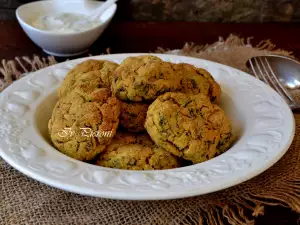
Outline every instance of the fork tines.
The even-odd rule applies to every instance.
[[[261,57],[255,57],[248,60],[250,66],[252,70],[255,77],[261,80],[270,86],[275,90],[286,100],[289,105],[294,105],[295,102],[293,98],[289,92],[284,88],[282,84],[277,77],[268,61],[267,57],[259,56]]]

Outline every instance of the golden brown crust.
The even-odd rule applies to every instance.
[[[151,138],[147,132],[135,133],[131,133],[119,130],[118,129],[110,144],[123,144],[121,145],[130,144],[138,144],[145,145],[151,147],[155,145]]]
[[[120,99],[126,101],[151,101],[155,99],[159,95],[169,91],[174,91],[180,88],[180,79],[176,79],[173,68],[172,68],[171,64],[167,64],[157,57],[146,55],[148,56],[129,57],[125,59],[115,71],[113,80],[112,85],[112,90],[115,95]]]
[[[105,149],[105,148],[110,142],[115,134],[118,124],[119,110],[120,112],[119,102],[115,97],[111,97],[110,89],[105,88],[101,88],[82,94],[80,90],[75,88],[74,91],[59,99],[53,111],[52,116],[48,124],[51,139],[56,148],[63,153],[73,158],[84,161],[91,160],[97,155]]]
[[[173,67],[176,72],[177,76],[181,76],[181,88],[176,92],[180,92],[190,94],[198,94],[200,93],[209,96],[210,100],[213,102],[218,102],[221,93],[221,89],[219,85],[214,79],[209,72],[205,70],[200,68],[196,68],[195,66],[188,64],[184,63],[180,63],[178,64],[173,64]]]
[[[87,73],[91,76],[89,77],[97,78],[99,82],[100,83],[101,83],[103,87],[109,87],[111,84],[113,73],[118,66],[118,64],[109,61],[101,60],[94,60],[90,59],[92,60],[87,60],[79,64],[72,69],[66,76],[63,82],[59,88],[58,91],[58,97],[62,97],[69,93],[69,92],[73,90],[76,85],[76,81]]]
[[[97,164],[114,168],[139,170],[175,168],[179,166],[178,156],[195,163],[207,160],[228,149],[231,145],[232,139],[231,126],[223,111],[218,106],[211,104],[209,100],[217,102],[221,92],[220,87],[206,70],[197,68],[191,65],[182,63],[176,64],[165,62],[156,56],[146,55],[147,56],[127,57],[120,66],[112,62],[101,60],[87,60],[79,64],[69,72],[58,91],[59,95],[59,100],[54,108],[52,116],[48,124],[51,139],[57,149],[67,155],[78,160],[88,161],[93,159],[100,154]],[[150,135],[124,133],[120,132],[116,133],[119,123],[122,127],[131,132],[140,132],[146,129]],[[65,128],[70,129],[67,136]]]
[[[144,134],[132,134],[120,133],[118,132],[115,137],[110,144],[103,153],[101,153],[99,158],[96,164],[101,166],[113,168],[132,170],[145,170],[168,169],[175,168],[179,166],[179,159],[163,149],[156,146],[151,140],[148,135]]]
[[[120,101],[120,118],[119,116],[120,121],[120,125],[126,129],[131,132],[140,132],[145,130],[144,125],[149,104],[142,103],[138,102],[128,102]]]
[[[193,66],[185,63],[175,64],[163,61],[158,57],[146,55],[147,56],[130,57],[124,60],[119,67],[115,70],[114,77],[112,84],[112,91],[119,99],[127,101],[154,101],[158,96],[167,92],[179,92],[193,94],[201,93],[209,96],[212,101],[218,101],[220,94],[220,86],[215,81],[208,71]]]
[[[229,148],[232,141],[232,133],[231,124],[224,112],[219,106],[212,104],[207,96],[200,94],[196,95],[192,95],[180,93],[167,93],[158,97],[149,107],[145,124],[146,129],[153,140],[157,145],[167,150],[175,155],[191,161],[194,163],[198,163],[212,158]]]

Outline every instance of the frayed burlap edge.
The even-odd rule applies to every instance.
[[[272,193],[267,192],[256,195],[252,193],[244,194],[241,196],[232,196],[226,201],[217,202],[217,199],[213,204],[208,200],[213,198],[215,193],[203,196],[203,200],[207,199],[209,203],[199,210],[201,214],[198,221],[194,221],[191,216],[188,220],[193,220],[195,224],[200,224],[223,225],[222,218],[226,218],[230,224],[254,224],[254,220],[246,216],[246,211],[250,211],[253,218],[264,214],[264,206],[280,205],[285,207],[289,207],[296,212],[300,212],[300,179],[297,181],[288,181],[282,182],[280,188],[272,191]],[[209,60],[232,66],[241,70],[248,72],[245,63],[249,57],[271,54],[278,54],[293,57],[292,52],[288,52],[280,49],[276,49],[275,45],[268,40],[264,41],[253,47],[251,44],[251,38],[244,39],[234,35],[230,35],[225,41],[222,37],[216,42],[210,45],[205,45],[201,46],[187,43],[181,50],[171,51],[160,48],[155,52],[190,56]],[[57,63],[54,57],[41,58],[35,55],[33,58],[25,57],[17,57],[13,60],[8,61],[2,60],[2,67],[0,71],[3,76],[0,81],[2,90],[14,81],[20,78],[25,74]],[[249,182],[253,184],[257,178],[254,178]],[[237,57],[233,66],[232,62],[234,57]],[[296,120],[300,121],[300,116],[296,116]],[[185,224],[191,224],[187,220]],[[194,201],[192,197],[191,202]]]
[[[186,43],[181,50],[173,51],[166,49],[158,48],[155,53],[164,53],[182,55],[205,59],[231,66],[249,73],[245,63],[250,57],[271,54],[275,54],[293,57],[292,53],[281,49],[276,49],[276,46],[269,40],[261,41],[257,46],[252,46],[251,41],[252,37],[244,39],[234,35],[230,35],[225,41],[221,36],[218,41],[212,44],[200,45],[192,43]],[[4,90],[9,85],[15,80],[19,79],[27,73],[35,71],[57,63],[53,56],[44,57],[34,56],[31,58],[27,56],[15,57],[15,59],[6,61],[5,59],[2,60],[0,70],[0,91]],[[109,48],[106,50],[107,54],[111,54]],[[236,55],[236,61],[231,59]],[[229,54],[230,56],[230,60],[226,60]]]
[[[14,60],[8,60],[8,61],[4,59],[1,61],[0,74],[0,91],[4,90],[4,89],[14,81],[19,79],[26,75],[27,73],[39,70],[40,69],[53,65],[57,63],[54,57],[52,56],[42,58],[38,56],[34,56],[31,58],[27,56],[23,56],[25,57],[17,57],[16,56]]]
[[[157,49],[156,53],[164,53],[180,55],[194,57],[208,60],[227,65],[241,70],[250,73],[246,66],[246,62],[249,58],[257,56],[269,55],[270,54],[286,56],[294,58],[293,53],[291,52],[280,49],[277,49],[275,45],[269,40],[264,40],[255,46],[250,43],[253,37],[243,38],[232,34],[227,38],[219,37],[218,41],[212,44],[200,45],[193,43],[186,43],[181,50],[172,50],[160,48]]]
[[[181,50],[173,51],[160,48],[156,49],[156,53],[164,53],[188,56],[205,59],[231,66],[249,73],[246,67],[245,63],[250,57],[271,54],[275,54],[293,57],[292,53],[281,49],[276,49],[276,46],[269,40],[261,41],[258,45],[254,46],[251,45],[251,37],[245,39],[231,34],[225,41],[221,36],[218,41],[212,44],[200,45],[192,43],[186,43]],[[57,62],[53,56],[44,57],[34,56],[31,58],[27,56],[15,57],[15,59],[6,61],[4,58],[2,61],[2,65],[0,68],[0,91],[4,90],[9,85],[14,81],[26,75],[26,73],[35,71],[57,63]],[[110,55],[110,50],[109,48],[105,50]],[[231,59],[236,56],[235,60]],[[230,61],[225,59],[230,58]]]
[[[19,79],[26,75],[27,73],[36,71],[43,68],[56,64],[57,64],[57,62],[54,56],[42,57],[40,57],[35,55],[31,58],[27,56],[20,57],[17,57],[16,56],[14,60],[7,60],[3,59],[1,62],[0,69],[0,92],[2,91],[9,85],[14,81]],[[108,47],[106,50],[106,54],[110,54],[110,50]],[[90,53],[88,56],[92,56]],[[70,59],[66,59],[66,61],[68,60]]]

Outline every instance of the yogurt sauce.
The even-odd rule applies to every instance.
[[[41,16],[34,20],[31,25],[36,28],[42,30],[52,31],[60,33],[72,33],[84,31],[93,28],[97,26],[102,22],[100,21],[95,21],[83,20],[88,17],[87,16],[83,14],[75,13],[62,13],[58,14],[52,15],[47,15]]]

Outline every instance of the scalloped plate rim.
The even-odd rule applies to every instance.
[[[258,175],[272,166],[285,154],[292,142],[295,132],[295,122],[291,110],[289,110],[291,127],[288,139],[285,146],[270,160],[263,166],[251,171],[251,173],[246,176],[236,178],[235,182],[230,181],[222,183],[222,187],[215,187],[210,190],[200,191],[201,187],[198,189],[189,190],[188,192],[184,190],[182,191],[170,192],[167,196],[165,192],[160,193],[159,190],[150,196],[145,196],[143,192],[138,193],[130,192],[125,194],[121,191],[101,191],[93,189],[80,187],[75,185],[67,184],[58,180],[49,178],[17,164],[9,154],[5,154],[5,151],[0,151],[0,156],[9,164],[26,175],[50,186],[65,190],[71,192],[80,194],[114,199],[135,200],[143,200],[174,199],[205,194],[217,191],[236,185],[250,179]],[[11,89],[29,78],[28,76],[33,76],[44,71],[51,70],[54,68],[59,67],[68,63],[80,62],[83,60],[94,58],[99,59],[103,58],[109,60],[115,58],[124,58],[124,57],[149,54],[165,58],[169,57],[177,58],[183,62],[192,60],[198,63],[196,64],[209,64],[212,66],[238,71],[238,70],[225,65],[224,65],[206,60],[185,56],[181,56],[162,54],[140,53],[135,53],[129,54],[117,54],[98,56],[94,56],[72,60],[65,62],[59,63],[32,73],[29,75],[20,79],[5,89],[2,93],[8,93]],[[260,82],[269,92],[273,92],[273,94],[279,96],[276,92],[257,79],[255,82]],[[246,75],[254,79],[252,76],[240,70],[242,76]],[[147,173],[147,171],[138,171],[139,174]],[[3,94],[1,94],[0,100],[2,100]],[[163,170],[165,171],[174,172],[170,170]],[[288,107],[286,104],[284,107]],[[157,170],[155,173],[159,173]]]

